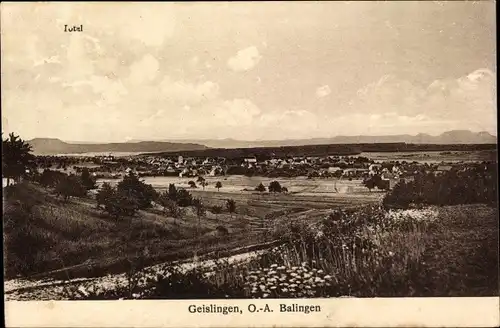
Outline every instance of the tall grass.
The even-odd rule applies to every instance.
[[[436,212],[432,210],[395,211],[387,212],[379,208],[372,207],[350,212],[340,211],[319,222],[308,223],[303,221],[291,222],[287,225],[277,227],[276,234],[280,236],[283,244],[268,251],[259,257],[240,264],[231,263],[226,260],[216,259],[214,265],[208,268],[195,267],[191,270],[181,271],[173,267],[141,275],[148,283],[140,287],[139,291],[132,293],[130,288],[122,290],[117,297],[126,298],[185,298],[189,297],[204,298],[271,298],[322,297],[355,296],[359,297],[390,296],[411,296],[421,289],[423,275],[422,264],[428,230],[435,220]]]

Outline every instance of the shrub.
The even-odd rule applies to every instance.
[[[441,205],[471,204],[476,203],[495,203],[497,199],[497,176],[496,167],[484,165],[476,165],[470,169],[462,172],[452,171],[439,175],[421,173],[415,177],[414,181],[404,182],[397,184],[393,190],[386,195],[383,201],[384,206],[398,208],[407,208],[414,204]]]
[[[234,200],[232,199],[228,199],[226,202],[226,209],[227,209],[229,213],[234,213],[236,210],[236,204]]]
[[[282,190],[282,188],[279,182],[277,181],[272,181],[269,186],[268,188],[269,192],[281,192]]]
[[[58,171],[53,171],[49,169],[45,169],[41,175],[39,179],[39,183],[43,186],[48,187],[54,187],[67,175],[63,173]]]
[[[73,175],[68,176],[63,177],[65,178],[60,179],[55,188],[55,191],[58,196],[63,196],[66,201],[70,197],[81,197],[86,196],[87,190],[82,183],[79,177]]]
[[[212,213],[217,214],[223,213],[222,212],[223,209],[222,206],[218,205],[213,205],[211,209]]]
[[[137,199],[133,196],[122,191],[116,190],[110,196],[105,203],[105,211],[111,216],[118,218],[122,216],[132,216],[138,211],[140,207]]]
[[[174,184],[169,184],[168,192],[168,196],[171,200],[176,201],[177,201],[177,190]]]
[[[96,196],[97,205],[98,207],[101,205],[105,205],[108,200],[112,197],[114,191],[110,184],[106,182],[105,181],[97,193]]]
[[[260,192],[264,192],[266,191],[266,187],[261,183],[255,188],[255,190]]]
[[[227,228],[223,226],[220,225],[216,227],[216,231],[220,234],[222,235],[226,235],[230,233],[229,232]]]
[[[80,178],[84,187],[88,190],[89,190],[97,188],[95,179],[91,176],[88,169],[87,168],[83,168]]]

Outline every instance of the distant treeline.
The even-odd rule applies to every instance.
[[[278,147],[240,148],[229,149],[221,148],[216,148],[201,150],[173,152],[165,152],[142,154],[143,155],[171,156],[200,157],[224,157],[230,159],[249,157],[254,156],[261,160],[269,159],[275,157],[316,156],[341,155],[347,156],[358,155],[363,152],[407,152],[430,151],[470,151],[493,150],[497,148],[497,144],[418,144],[396,143],[369,143],[365,144],[339,144],[317,145],[292,146]]]

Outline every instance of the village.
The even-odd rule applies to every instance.
[[[271,178],[284,178],[305,177],[313,179],[365,180],[375,176],[380,177],[381,182],[378,187],[389,191],[400,181],[410,182],[418,173],[431,173],[437,175],[453,170],[464,171],[475,165],[462,162],[449,163],[444,161],[440,163],[431,163],[423,161],[374,160],[363,156],[304,156],[279,158],[272,156],[265,158],[260,158],[256,156],[236,158],[214,157],[194,157],[145,155],[122,157],[109,155],[105,156],[36,156],[36,167],[40,173],[45,169],[53,169],[65,171],[69,173],[80,173],[85,168],[97,179],[120,179],[131,172],[141,177],[158,177],[163,176],[185,178],[194,177],[211,177],[237,175],[248,176],[259,176]]]

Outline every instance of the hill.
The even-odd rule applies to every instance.
[[[242,214],[222,213],[215,215],[207,210],[207,217],[200,221],[192,208],[184,208],[184,215],[177,220],[164,214],[160,208],[153,208],[139,211],[134,217],[111,218],[96,208],[96,201],[91,198],[73,198],[66,202],[56,197],[51,191],[31,182],[24,182],[3,189],[4,197],[4,216],[5,274],[8,279],[18,276],[71,278],[97,276],[126,271],[130,261],[139,261],[139,265],[150,265],[167,261],[189,258],[195,253],[199,255],[215,251],[224,251],[261,242],[262,234],[254,228],[261,225],[260,219]],[[221,237],[216,234],[217,226],[225,226],[229,231],[229,235]]]
[[[83,153],[116,152],[160,152],[177,151],[200,150],[208,149],[204,145],[192,143],[179,143],[155,141],[150,141],[119,143],[87,144],[68,143],[55,138],[36,138],[27,142],[33,147],[34,154],[41,155],[72,154]]]
[[[497,137],[485,131],[476,133],[466,130],[452,130],[436,136],[421,133],[416,135],[402,134],[404,135],[365,136],[361,135],[355,136],[338,136],[330,138],[297,139],[246,141],[232,139],[182,140],[177,140],[174,142],[187,142],[201,144],[211,148],[238,148],[271,147],[301,146],[312,145],[339,144],[399,143],[420,144],[493,144],[497,143]]]
[[[394,152],[451,151],[495,151],[497,146],[496,143],[488,144],[421,144],[399,143],[357,143],[353,144],[332,144],[310,145],[291,146],[269,147],[252,147],[230,148],[210,148],[203,150],[172,152],[167,152],[149,153],[149,155],[170,156],[178,156],[176,155],[199,157],[224,157],[228,159],[239,159],[245,157],[256,157],[260,160],[270,159],[274,157],[319,156],[328,156],[332,155],[349,156],[353,156],[358,155],[364,152]],[[148,155],[144,153],[140,155]]]

